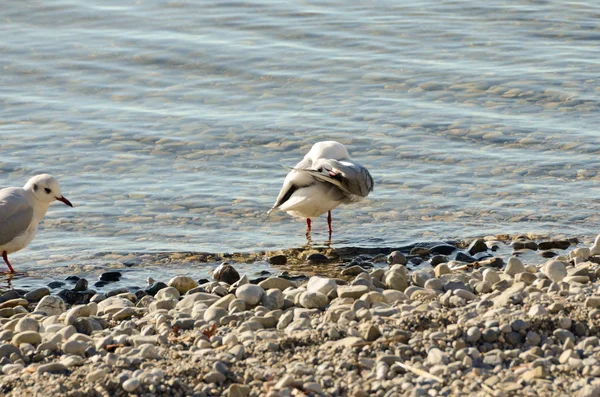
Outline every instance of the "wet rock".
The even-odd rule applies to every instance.
[[[50,295],[50,291],[48,288],[42,287],[43,288],[38,288],[31,291],[25,294],[25,299],[30,302],[36,302],[40,301],[43,297]]]
[[[277,266],[281,266],[286,264],[287,262],[287,257],[284,255],[275,255],[268,258],[268,262],[273,265]]]
[[[90,302],[91,297],[97,293],[93,290],[80,291],[66,290],[61,290],[57,295],[64,300],[67,304],[73,305],[78,304],[86,304]]]
[[[438,255],[450,255],[455,251],[457,250],[457,247],[447,244],[439,244],[434,246],[430,249],[430,253],[433,255],[437,254]]]
[[[488,249],[488,247],[483,239],[477,239],[473,241],[472,241],[467,250],[468,251],[470,255],[474,255],[477,253],[482,252],[486,252]]]
[[[571,244],[569,240],[553,240],[549,241],[546,241],[540,242],[537,247],[541,250],[545,250],[558,249],[565,250],[569,248]]]
[[[473,257],[462,252],[458,252],[456,256],[456,261],[462,262],[471,263],[477,262],[477,259]]]
[[[64,282],[58,281],[52,281],[47,284],[48,287],[52,289],[55,289],[63,287],[65,284]]]
[[[119,281],[122,276],[122,273],[117,271],[107,271],[109,272],[104,272],[100,275],[99,280],[101,281],[114,282]]]
[[[324,263],[329,261],[329,258],[326,256],[322,254],[318,253],[314,253],[307,256],[306,261],[308,261],[314,263]]]
[[[118,288],[110,291],[106,293],[106,296],[109,297],[114,297],[118,295],[130,293],[128,288],[122,287],[123,288]]]
[[[217,267],[213,272],[213,278],[218,281],[224,282],[230,285],[236,282],[240,279],[240,275],[234,267],[227,263],[223,263]]]
[[[64,279],[67,281],[71,281],[69,282],[76,283],[80,278],[80,277],[73,275],[69,276],[68,276]]]
[[[155,296],[157,292],[161,290],[162,289],[166,288],[169,286],[165,283],[160,281],[154,283],[150,286],[145,288],[144,290],[148,295]]]
[[[514,240],[512,243],[513,250],[517,251],[518,250],[527,249],[535,251],[538,249],[538,244],[533,241],[524,239],[522,240]]]
[[[73,289],[75,291],[80,291],[78,292],[84,291],[88,289],[88,281],[84,278],[78,279]]]

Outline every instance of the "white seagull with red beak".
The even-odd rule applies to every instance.
[[[331,239],[332,232],[331,219],[331,211],[342,203],[349,203],[357,201],[367,196],[373,189],[373,180],[368,170],[361,165],[351,160],[347,150],[341,143],[333,141],[317,142],[306,155],[290,172],[286,177],[281,190],[274,205],[269,212],[278,209],[298,218],[306,218],[307,226],[306,236],[310,238],[311,224],[311,218],[328,213],[329,239]]]
[[[48,210],[50,204],[56,200],[60,201],[73,208],[73,204],[61,194],[59,183],[52,175],[42,174],[30,178],[23,188],[11,187],[0,190],[0,253],[12,274],[14,271],[8,259],[8,254],[21,250],[33,240],[40,222]]]

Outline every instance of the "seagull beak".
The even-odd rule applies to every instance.
[[[63,196],[59,197],[61,198],[56,198],[57,200],[62,202],[67,205],[71,207],[73,207],[72,203],[66,198]]]

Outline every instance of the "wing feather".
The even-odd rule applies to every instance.
[[[24,233],[28,228],[33,216],[33,208],[19,188],[7,188],[0,190],[0,246],[8,243],[16,237]]]

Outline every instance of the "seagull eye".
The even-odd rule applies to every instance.
[[[44,188],[45,192],[48,194],[50,194],[51,193],[51,189],[47,188]]]
[[[322,172],[323,170],[323,168],[321,167],[317,169],[318,172]]]

